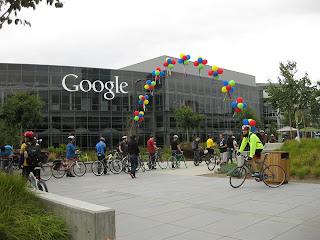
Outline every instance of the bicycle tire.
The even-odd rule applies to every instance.
[[[123,168],[122,160],[118,159],[114,159],[110,164],[110,171],[115,174],[120,174],[118,173],[122,172]]]
[[[55,165],[52,166],[52,175],[56,178],[61,178],[65,175],[67,170],[66,166],[62,163],[61,164],[57,169],[54,169]]]
[[[230,177],[229,175],[230,180],[230,184],[233,188],[237,188],[241,186],[244,182],[246,178],[247,172],[244,166],[242,166],[235,168],[231,173]]]
[[[104,172],[105,167],[103,163],[100,161],[98,160],[93,162],[91,167],[93,174],[97,176],[101,176]]]
[[[37,186],[38,190],[48,192],[48,188],[45,182],[46,181],[44,181],[41,179],[39,179],[37,183]]]
[[[216,165],[217,161],[216,159],[218,158],[215,156],[211,156],[213,157],[208,157],[210,158],[206,161],[208,170],[213,171]]]
[[[72,167],[73,168],[73,172],[76,176],[80,177],[84,175],[86,172],[86,165],[82,162],[75,162]]]
[[[172,156],[170,157],[169,157],[167,161],[170,169],[175,169],[177,166],[177,161],[176,157]]]
[[[284,183],[286,176],[285,170],[280,166],[278,165],[269,165],[264,169],[262,177],[263,181],[268,187],[275,188],[280,186]],[[272,180],[274,181],[271,181]]]
[[[194,164],[195,166],[199,166],[200,162],[200,160],[194,159]]]
[[[141,169],[143,173],[144,171],[145,173],[146,169],[144,162],[142,160],[138,160],[138,165],[140,170]],[[137,168],[136,171],[137,173]]]
[[[143,165],[145,169],[145,171],[149,171],[152,170],[151,162],[150,162],[149,158],[145,158],[141,161],[143,161]]]
[[[124,164],[123,171],[128,174],[130,172],[131,168],[131,163],[126,159]]]
[[[41,164],[40,175],[40,179],[45,180],[43,181],[48,181],[52,176],[52,167],[48,164]]]
[[[162,169],[166,169],[168,167],[168,163],[167,159],[163,158],[165,157],[160,157],[158,160],[158,166]]]

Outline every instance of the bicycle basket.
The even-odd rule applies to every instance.
[[[54,170],[58,170],[60,167],[62,163],[62,161],[60,160],[54,160],[53,164],[53,168]]]

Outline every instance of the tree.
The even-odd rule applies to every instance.
[[[253,108],[249,107],[246,107],[246,108],[242,110],[242,114],[238,115],[237,118],[237,122],[238,122],[237,126],[240,130],[243,124],[243,120],[246,119],[252,119],[256,121],[256,126],[258,127],[261,123],[260,119],[259,118],[255,113]]]
[[[27,25],[31,26],[31,23],[25,20],[23,20],[17,17],[18,13],[18,12],[22,10],[22,8],[31,8],[36,9],[36,5],[43,1],[41,0],[0,0],[0,30],[5,22],[9,23],[10,25],[13,21],[16,25],[20,24]],[[59,0],[46,0],[47,4],[52,6],[54,2],[55,7],[57,8],[61,8],[63,7],[63,3]],[[12,17],[11,13],[14,13],[15,17]]]
[[[11,146],[14,148],[18,148],[20,137],[20,131],[19,127],[16,126],[10,127],[7,126],[5,121],[0,121],[0,133],[1,131],[0,138],[0,146],[10,145]]]
[[[187,133],[187,142],[189,142],[189,130],[196,129],[194,128],[199,128],[201,124],[205,117],[205,116],[201,114],[197,114],[190,108],[184,105],[180,105],[182,106],[178,109],[175,109],[174,114],[175,112],[175,119],[179,127],[184,129]]]
[[[20,144],[22,144],[23,132],[26,129],[35,128],[41,125],[43,121],[44,117],[41,112],[42,107],[44,103],[39,97],[28,92],[15,93],[12,97],[6,99],[5,103],[1,109],[0,114],[1,117],[8,128],[15,128],[20,127]]]

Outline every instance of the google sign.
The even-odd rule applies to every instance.
[[[123,88],[127,87],[129,83],[125,82],[121,82],[119,85],[119,76],[115,76],[115,82],[113,81],[103,82],[99,80],[94,80],[96,81],[92,82],[88,80],[84,80],[80,81],[79,85],[73,85],[69,88],[66,83],[67,78],[73,78],[77,80],[78,76],[74,74],[67,74],[62,80],[62,85],[64,89],[70,92],[76,92],[80,90],[83,92],[88,92],[92,90],[98,93],[103,92],[104,90],[108,91],[104,93],[104,98],[107,100],[111,100],[115,97],[115,93],[128,93],[129,92],[123,90]],[[115,87],[115,92],[113,90]]]

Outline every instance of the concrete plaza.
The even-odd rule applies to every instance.
[[[178,240],[187,239],[212,240],[216,239],[225,240],[239,239],[244,240],[268,239],[283,240],[303,239],[308,240],[320,239],[320,185],[316,184],[290,183],[274,189],[268,187],[263,183],[259,183],[253,180],[247,180],[239,189],[233,189],[229,184],[229,178],[209,178],[195,175],[210,173],[203,162],[198,168],[189,161],[187,169],[165,170],[159,169],[143,173],[139,171],[135,180],[125,173],[105,175],[98,177],[92,174],[89,164],[86,175],[82,177],[56,179],[52,177],[47,183],[50,192],[63,196],[113,208],[116,212],[116,224],[117,240],[130,240],[159,239]]]

